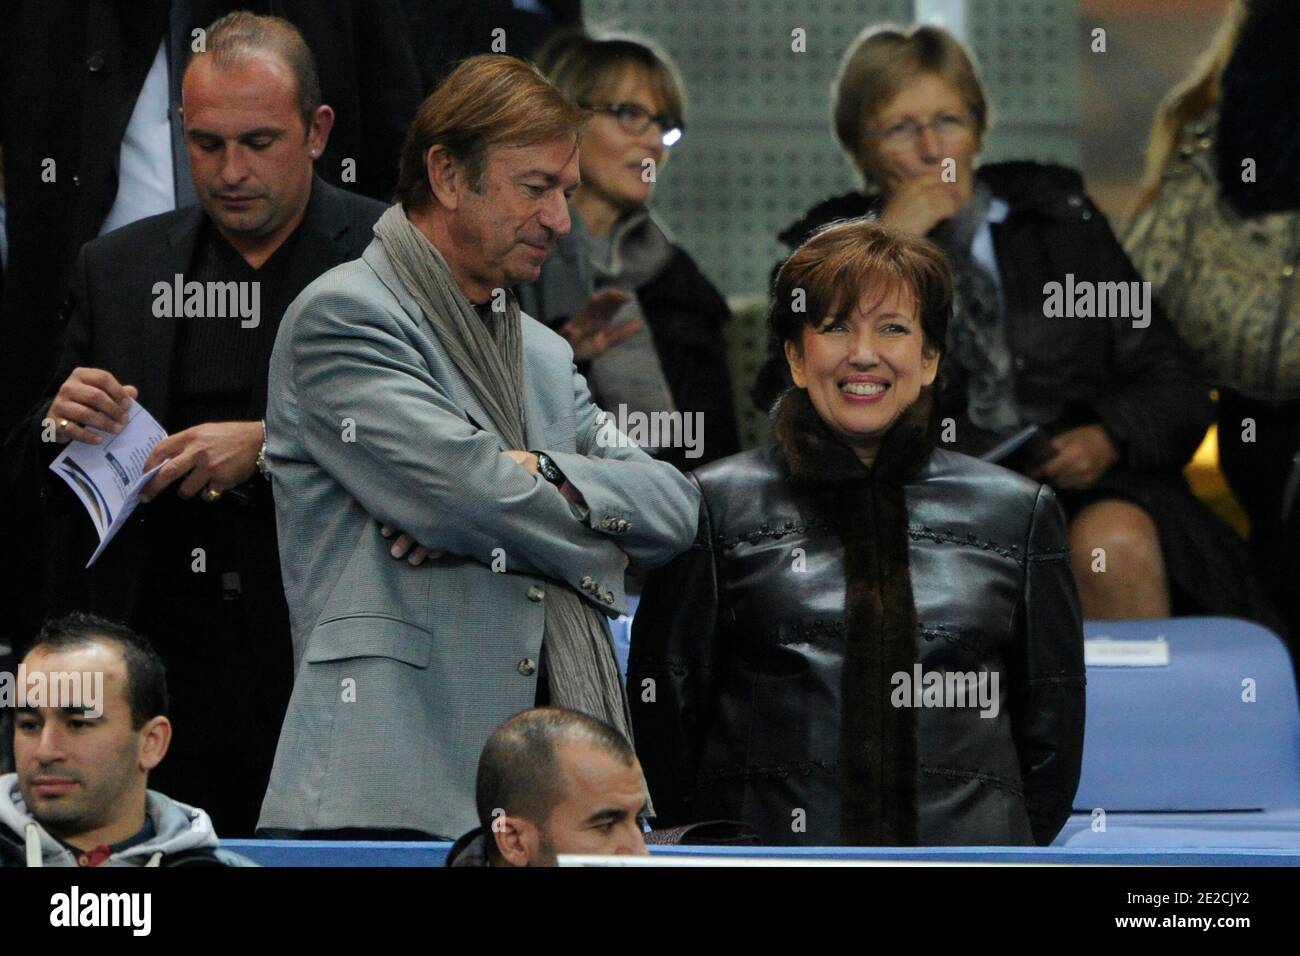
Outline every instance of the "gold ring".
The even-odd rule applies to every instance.
[[[70,423],[68,419],[64,418],[59,421],[58,426],[60,430],[65,431],[69,429]]]
[[[209,503],[217,501],[221,496],[223,492],[209,488],[204,490],[203,495],[204,499]]]

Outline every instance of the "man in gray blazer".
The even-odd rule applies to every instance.
[[[699,493],[669,464],[654,461],[625,439],[592,401],[565,340],[517,310],[510,286],[535,279],[551,246],[569,227],[566,197],[578,184],[577,148],[583,115],[524,62],[501,55],[468,59],[423,103],[402,156],[398,204],[384,214],[363,257],[327,272],[296,299],[282,321],[272,358],[267,428],[284,582],[292,619],[296,679],[258,829],[272,836],[424,835],[451,839],[477,824],[474,787],[477,758],[491,732],[508,717],[537,703],[590,699],[593,715],[617,725],[626,717],[626,699],[612,664],[607,617],[627,612],[623,573],[664,564],[694,541]],[[395,561],[413,542],[428,561]],[[403,532],[390,551],[389,528]]]

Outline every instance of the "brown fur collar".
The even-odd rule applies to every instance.
[[[931,436],[932,387],[923,387],[917,400],[901,416],[882,441],[875,464],[869,471],[851,450],[823,422],[804,389],[790,386],[778,399],[772,410],[774,438],[795,479],[807,484],[837,484],[841,482],[866,480],[872,471],[879,480],[902,483],[912,477],[928,459],[934,446]]]
[[[885,436],[874,465],[869,469],[824,425],[804,390],[792,387],[781,397],[774,410],[774,435],[795,482],[825,488],[838,523],[844,556],[846,637],[843,660],[840,729],[841,840],[847,845],[915,845],[918,838],[919,794],[919,751],[915,710],[890,706],[893,673],[909,673],[917,657],[917,622],[908,566],[908,520],[903,486],[925,463],[934,447],[930,439],[931,396],[928,387]]]

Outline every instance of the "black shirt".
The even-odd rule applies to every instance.
[[[252,408],[253,385],[259,376],[264,379],[268,375],[270,350],[263,342],[272,342],[281,317],[291,298],[286,284],[294,246],[301,228],[296,229],[259,269],[254,269],[208,220],[202,228],[190,272],[184,277],[187,285],[195,280],[208,290],[210,283],[236,283],[236,295],[222,297],[229,305],[256,306],[256,325],[236,308],[225,308],[226,315],[206,314],[201,317],[178,318],[173,367],[171,416],[165,424],[170,434],[206,422],[262,419],[265,410]]]

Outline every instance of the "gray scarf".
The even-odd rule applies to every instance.
[[[508,449],[527,449],[523,394],[522,318],[515,295],[507,293],[505,311],[481,316],[456,284],[447,263],[434,245],[408,220],[400,204],[392,205],[373,227],[401,282],[419,305],[439,341],[488,414],[492,426]],[[601,719],[631,740],[630,719],[605,617],[567,585],[554,581],[545,599],[544,643],[551,703]]]
[[[1016,401],[1011,355],[1007,340],[1002,306],[995,279],[972,255],[973,241],[986,222],[992,197],[988,184],[978,181],[971,198],[954,217],[941,223],[930,233],[929,238],[944,251],[952,267],[954,276],[954,308],[946,358],[967,372],[967,415],[978,428],[997,434],[1007,434],[1022,424]]]
[[[596,287],[615,283],[627,289],[639,288],[659,275],[672,259],[674,250],[670,240],[645,206],[641,206],[621,216],[613,226],[604,243],[599,243],[583,228],[583,232],[592,256],[592,264]]]

